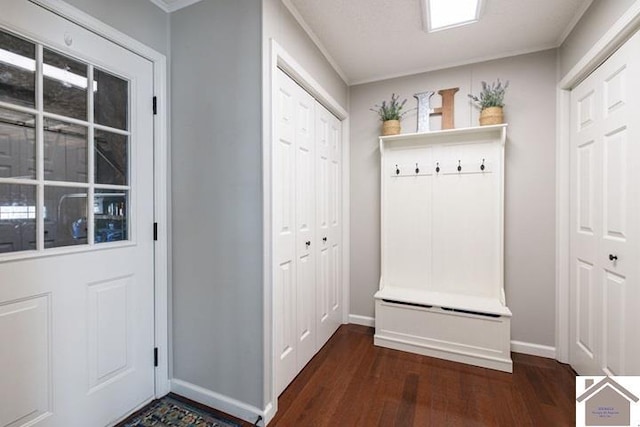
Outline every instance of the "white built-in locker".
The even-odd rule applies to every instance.
[[[278,69],[275,105],[273,164],[274,279],[274,312],[276,332],[275,348],[277,389],[280,394],[342,323],[341,242],[341,122],[282,71]]]
[[[512,369],[510,354],[510,311],[506,305],[503,281],[503,235],[504,147],[506,139],[506,125],[491,126],[401,135],[380,138],[381,159],[381,272],[380,289],[376,294],[376,326],[375,341],[377,345],[508,371]]]

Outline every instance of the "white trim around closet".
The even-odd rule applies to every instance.
[[[640,0],[636,0],[632,5],[611,27],[561,80],[557,88],[556,177],[556,359],[564,363],[569,363],[569,320],[570,294],[569,289],[570,267],[569,247],[570,223],[570,124],[570,98],[571,90],[575,87],[598,67],[640,28]]]
[[[274,356],[273,346],[275,342],[275,319],[272,308],[274,304],[273,284],[274,280],[273,258],[275,239],[273,232],[272,197],[272,152],[276,129],[273,108],[277,86],[277,68],[281,69],[308,92],[342,122],[342,161],[343,191],[342,230],[343,254],[342,264],[343,298],[343,323],[348,323],[349,299],[349,188],[349,120],[347,111],[275,40],[270,39],[270,60],[267,72],[269,77],[263,81],[270,86],[270,90],[265,90],[263,104],[263,193],[264,255],[263,259],[264,265],[264,381],[265,407],[263,411],[264,425],[268,424],[277,411],[277,393],[275,377],[276,362]]]

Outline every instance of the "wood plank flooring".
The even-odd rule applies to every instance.
[[[399,427],[426,426],[575,426],[575,373],[567,366],[553,360],[513,353],[514,373],[510,374],[373,346],[373,329],[355,325],[343,325],[279,398],[278,411],[270,426],[284,427],[295,426],[367,426]]]

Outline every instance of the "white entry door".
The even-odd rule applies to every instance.
[[[571,138],[571,252],[570,363],[580,375],[640,375],[640,334],[638,330],[640,323],[640,178],[640,58],[640,35],[636,35],[572,91]]]
[[[153,120],[152,113],[153,77],[152,63],[26,0],[3,0],[0,16],[0,427],[37,426],[106,426],[154,398],[153,155]]]

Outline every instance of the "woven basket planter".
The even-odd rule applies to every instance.
[[[503,107],[489,107],[482,110],[480,114],[479,122],[481,126],[501,124],[503,123]]]
[[[382,129],[382,135],[384,136],[395,135],[400,134],[401,129],[399,120],[388,120],[383,122]]]

